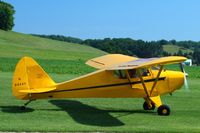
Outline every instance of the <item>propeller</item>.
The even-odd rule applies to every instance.
[[[184,74],[184,87],[186,91],[189,91],[189,88],[187,78],[185,78],[189,75],[185,72],[184,68],[184,64],[182,63],[180,63],[180,68],[181,70]]]

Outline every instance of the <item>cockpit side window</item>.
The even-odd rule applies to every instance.
[[[127,78],[126,74],[126,70],[115,70],[114,73],[115,77],[122,79],[126,79]],[[128,73],[130,77],[131,78],[139,78],[139,75],[136,69],[130,69],[129,71],[128,69]],[[150,71],[146,68],[142,68],[141,71],[141,73],[143,77],[150,76],[151,75]]]
[[[139,78],[139,75],[136,69],[132,69],[128,70],[128,71],[130,78]],[[141,73],[143,77],[150,76],[151,75],[149,70],[146,68],[142,68],[141,71]]]
[[[160,66],[154,66],[150,68],[153,70],[159,70],[160,68]]]
[[[137,73],[136,69],[132,69],[128,70],[128,71],[130,78],[135,78],[139,77]]]
[[[144,76],[150,76],[151,75],[149,70],[146,68],[142,68],[141,71],[142,76],[146,77]]]

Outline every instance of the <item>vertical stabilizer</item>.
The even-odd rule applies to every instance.
[[[45,91],[49,91],[55,88],[55,83],[41,67],[38,63],[31,58],[29,57],[23,57],[18,63],[15,69],[15,70],[12,83],[12,92],[14,96],[15,96],[19,99],[29,99],[31,93],[40,93]]]

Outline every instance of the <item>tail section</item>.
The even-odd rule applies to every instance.
[[[12,91],[13,95],[17,97],[19,99],[29,99],[31,93],[40,93],[50,91],[56,89],[56,84],[41,67],[38,63],[31,58],[29,57],[23,57],[18,63],[15,69],[15,70],[12,83]]]

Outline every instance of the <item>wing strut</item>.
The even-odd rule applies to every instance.
[[[163,65],[161,65],[158,73],[155,80],[153,85],[150,91],[150,97],[152,93],[155,88],[156,85],[160,75],[163,69]]]
[[[144,81],[142,76],[141,71],[140,69],[137,70],[139,75],[139,77],[141,81],[142,85],[147,96],[147,98],[144,98],[148,104],[148,106],[152,107],[150,106],[152,106],[151,102],[153,102],[158,108],[162,103],[160,99],[160,96],[152,97],[151,96],[152,93],[156,85],[160,75],[163,69],[163,65],[161,65],[155,80],[154,81],[153,85],[151,89],[150,94],[149,94]]]
[[[128,70],[124,71],[126,72],[126,75],[130,84],[131,88],[132,87],[130,75],[129,76]]]
[[[139,77],[141,81],[143,87],[148,99],[150,99],[150,97],[152,93],[155,88],[161,73],[163,69],[163,65],[161,65],[155,80],[152,87],[150,91],[150,94],[148,91],[145,84],[144,80],[142,76],[141,71],[140,69],[137,70],[139,75]]]
[[[150,96],[147,89],[142,76],[141,71],[140,69],[137,69],[139,76],[140,79],[142,83],[142,85],[146,94],[148,99],[150,99]]]

